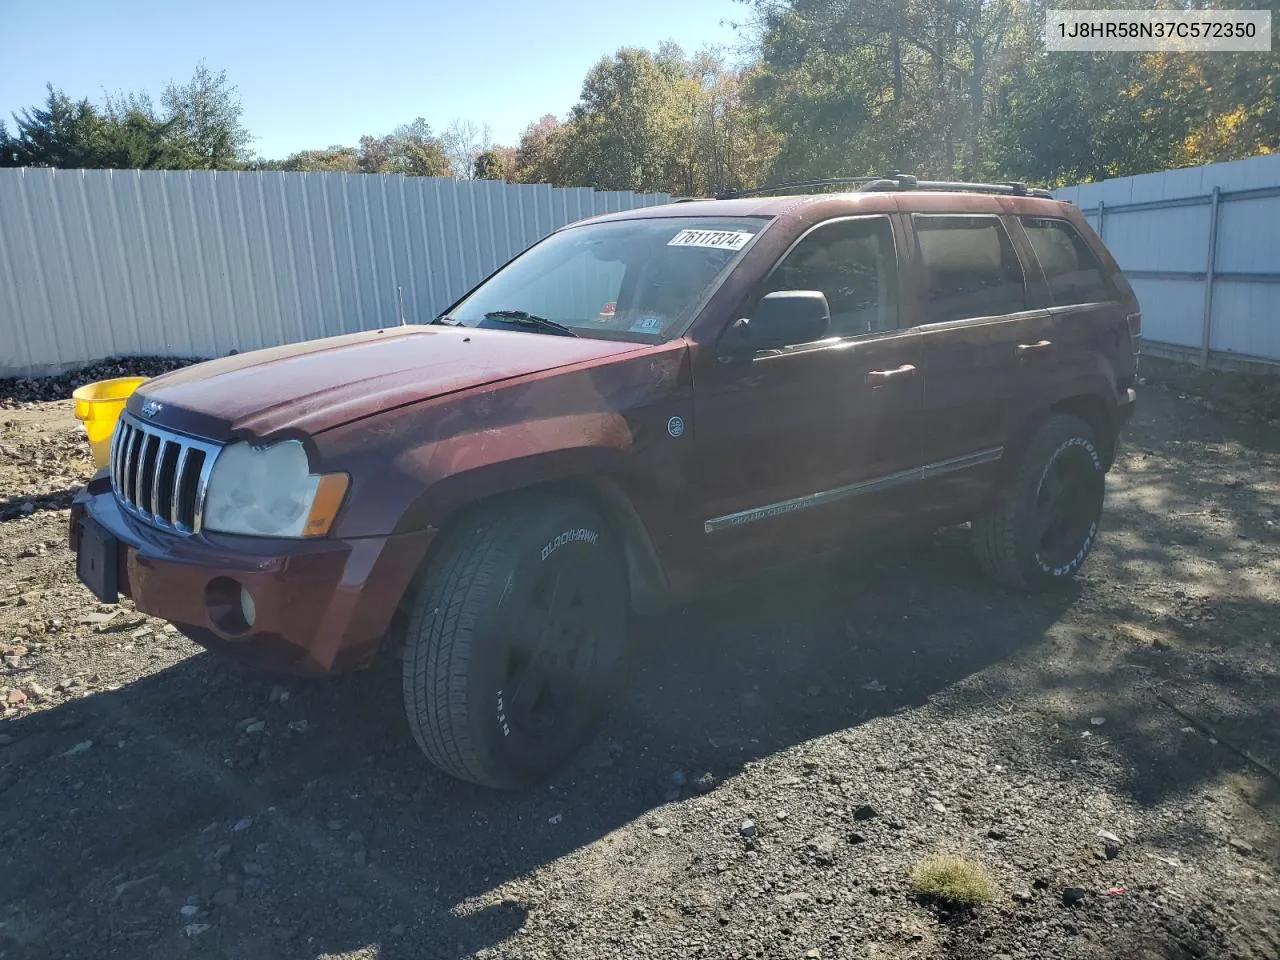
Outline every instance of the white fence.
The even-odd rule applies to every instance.
[[[1213,365],[1274,368],[1280,364],[1280,153],[1236,161],[1085,184],[1057,191],[1056,196],[1079,204],[1128,276],[1142,304],[1144,352]]]
[[[501,263],[558,226],[597,213],[667,202],[667,196],[435,178],[331,174],[97,171],[0,168],[0,377],[50,372],[114,355],[210,356],[398,323],[402,312],[408,322],[430,319]],[[1107,181],[1057,191],[1083,208],[1130,278],[1143,305],[1145,351],[1199,360],[1280,363],[1280,154]]]
[[[505,260],[563,224],[595,214],[667,202],[667,196],[432,178],[337,174],[53,170],[0,168],[0,377],[47,373],[115,355],[207,357],[399,323],[401,311],[408,322],[428,321]]]

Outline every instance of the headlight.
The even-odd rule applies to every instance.
[[[210,475],[204,508],[203,528],[228,533],[276,537],[298,537],[319,536],[328,532],[347,489],[348,479],[344,473],[321,475],[311,474],[306,453],[301,441],[288,440],[261,447],[245,442],[232,444],[219,452]]]

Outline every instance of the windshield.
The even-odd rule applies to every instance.
[[[574,335],[655,342],[679,333],[766,223],[764,218],[728,217],[624,219],[575,227],[551,235],[496,273],[447,315],[442,322],[555,333],[555,326],[567,327]]]

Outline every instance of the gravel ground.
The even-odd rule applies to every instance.
[[[283,682],[239,672],[128,606],[100,607],[77,583],[65,540],[68,498],[91,464],[68,408],[66,377],[51,386],[0,384],[0,844],[0,958],[24,958],[604,957],[827,958],[1274,958],[1280,956],[1280,782],[1264,768],[1280,769],[1280,425],[1178,391],[1147,388],[1110,487],[1103,540],[1074,590],[1054,596],[1013,596],[980,580],[957,531],[879,558],[798,570],[636,625],[632,673],[611,720],[574,768],[538,791],[499,796],[438,776],[417,753],[402,718],[394,663],[328,682]],[[998,890],[993,902],[965,912],[917,900],[909,886],[912,866],[931,853],[956,853],[984,864]]]

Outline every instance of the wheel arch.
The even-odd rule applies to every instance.
[[[647,525],[622,485],[608,475],[595,471],[562,476],[501,490],[486,490],[474,499],[454,503],[449,511],[435,520],[439,531],[418,569],[425,569],[436,553],[450,541],[450,531],[465,523],[478,512],[501,508],[519,500],[540,497],[561,497],[580,500],[599,511],[617,532],[622,542],[631,610],[642,614],[659,612],[671,605],[673,594],[664,565]]]

